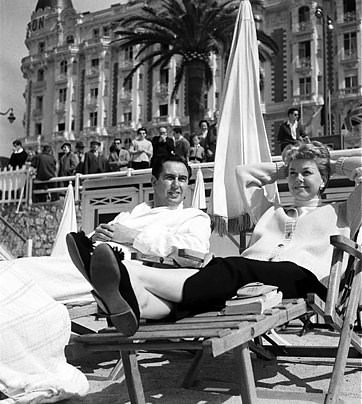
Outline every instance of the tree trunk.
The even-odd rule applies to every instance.
[[[205,83],[205,69],[203,63],[196,60],[191,62],[187,66],[186,76],[187,82],[187,89],[186,87],[187,99],[188,111],[190,123],[190,134],[197,133],[199,129],[198,126],[200,120],[205,118],[204,117],[205,110],[204,105]]]

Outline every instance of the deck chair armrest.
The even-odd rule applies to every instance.
[[[361,260],[362,260],[362,247],[357,243],[344,236],[340,235],[334,235],[330,237],[330,243],[334,246]]]

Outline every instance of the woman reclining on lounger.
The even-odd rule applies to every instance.
[[[278,286],[285,298],[306,297],[307,293],[315,293],[325,299],[326,288],[320,281],[329,274],[332,252],[329,237],[336,234],[353,237],[361,224],[361,185],[356,186],[346,202],[322,204],[321,195],[332,173],[345,175],[358,183],[362,181],[362,157],[352,157],[331,161],[328,149],[318,141],[288,146],[283,153],[283,163],[264,163],[237,167],[236,174],[239,182],[241,197],[252,219],[256,224],[249,246],[240,256],[214,259],[200,270],[186,269],[160,269],[156,268],[138,269],[127,267],[127,262],[122,263],[120,256],[107,244],[98,245],[91,258],[90,278],[103,310],[108,313],[115,327],[125,335],[131,335],[137,330],[140,318],[157,319],[168,317],[176,319],[186,315],[217,309],[223,306],[226,300],[231,298],[241,286],[255,281]],[[293,207],[287,209],[266,199],[262,186],[287,177],[289,190],[294,199]]]

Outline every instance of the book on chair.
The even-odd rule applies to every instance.
[[[253,283],[244,286],[238,290],[236,296],[231,299],[226,301],[225,306],[222,313],[226,315],[243,314],[262,314],[265,310],[270,309],[282,302],[282,292],[280,292],[276,286],[266,285],[259,283]]]

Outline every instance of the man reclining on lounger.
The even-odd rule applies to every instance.
[[[190,169],[185,161],[176,156],[172,156],[168,159],[160,162],[153,170],[152,182],[154,190],[154,198],[152,206],[146,203],[141,203],[130,212],[121,212],[111,223],[99,225],[95,231],[93,239],[100,241],[113,241],[127,245],[120,245],[124,252],[130,247],[146,254],[164,257],[173,256],[178,248],[194,249],[204,253],[208,252],[209,248],[210,228],[210,220],[207,214],[198,209],[183,207],[183,201],[187,192]],[[79,300],[88,301],[92,298],[90,294],[92,287],[74,267],[67,254],[62,257],[28,257],[0,263],[0,270],[4,265],[14,267],[20,272],[30,276],[45,292],[56,300],[64,302]],[[74,237],[93,246],[84,235],[73,233]],[[142,265],[136,261],[132,265]]]
[[[241,197],[252,219],[256,224],[249,247],[240,256],[214,259],[201,270],[187,269],[165,269],[151,268],[146,271],[131,266],[106,244],[99,245],[93,253],[88,276],[98,296],[97,300],[120,333],[130,336],[137,331],[140,318],[159,319],[171,316],[176,317],[223,308],[225,301],[235,295],[238,288],[250,282],[259,282],[275,285],[282,291],[284,298],[306,297],[307,293],[315,293],[325,299],[326,288],[320,281],[329,274],[333,248],[330,244],[330,236],[338,234],[353,238],[360,227],[362,219],[361,204],[362,161],[361,156],[330,161],[328,148],[317,141],[288,146],[283,153],[283,163],[264,163],[237,167],[236,174],[239,181]],[[335,173],[347,176],[359,184],[350,195],[347,201],[329,204],[322,204],[321,194],[326,186],[330,174]],[[266,199],[262,186],[274,182],[279,178],[287,178],[289,190],[294,200],[294,207],[287,209]]]
[[[152,170],[152,177],[151,181],[154,192],[153,204],[143,203],[139,204],[130,212],[122,212],[113,220],[106,224],[99,224],[91,238],[93,242],[110,242],[123,245],[122,249],[127,259],[131,258],[128,253],[129,249],[138,251],[144,254],[162,257],[176,256],[178,249],[190,248],[203,253],[207,253],[209,249],[210,227],[210,221],[208,215],[198,209],[182,207],[188,188],[188,184],[191,173],[191,169],[183,159],[177,156],[172,156],[168,158],[157,160]],[[73,261],[79,268],[76,244],[83,245],[86,249],[90,245],[82,233],[70,233],[67,237],[68,248]]]

